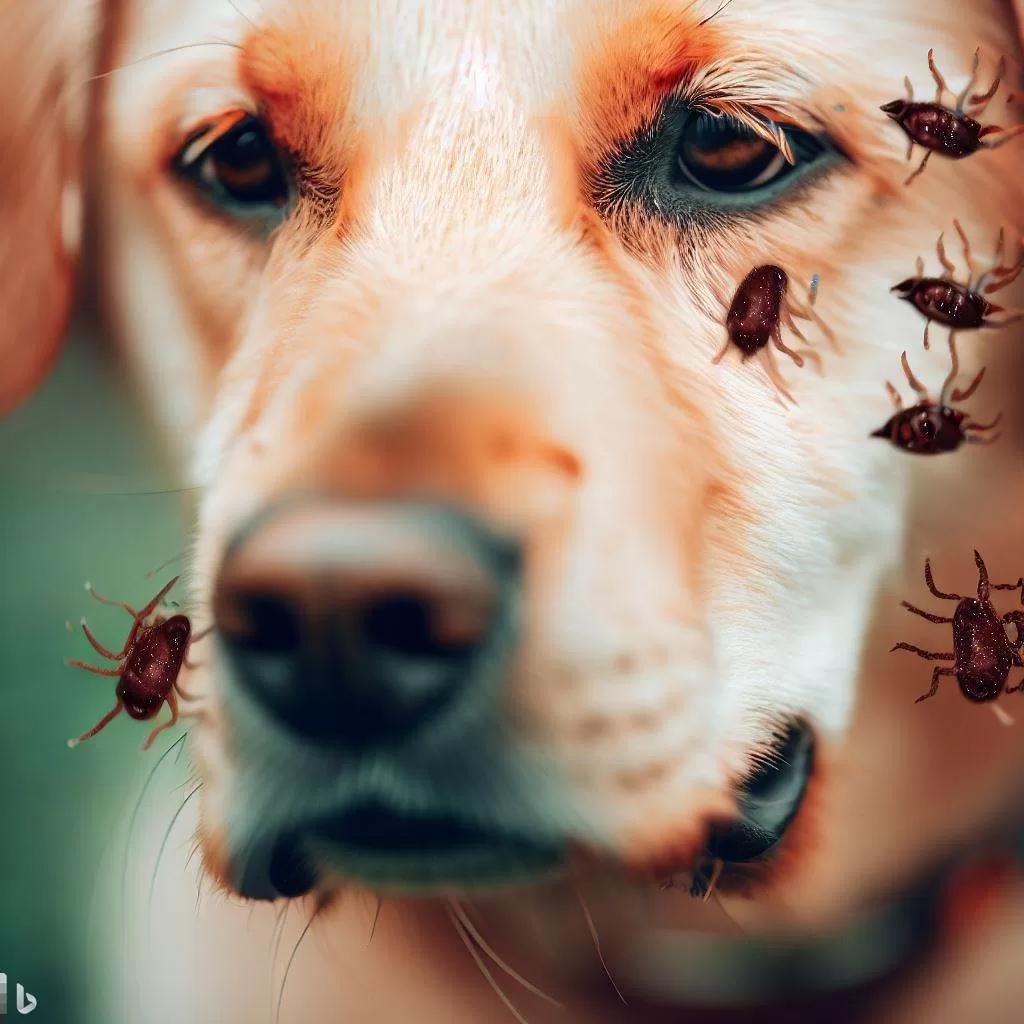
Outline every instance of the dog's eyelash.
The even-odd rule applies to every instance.
[[[244,109],[234,109],[213,116],[195,128],[187,137],[186,143],[180,150],[177,159],[182,166],[191,166],[198,162],[214,143],[247,117],[252,115]]]
[[[715,116],[728,116],[747,127],[757,135],[776,146],[791,165],[795,160],[784,129],[793,128],[811,135],[823,134],[824,126],[811,105],[798,96],[786,97],[784,84],[779,80],[779,69],[771,63],[752,60],[732,64],[720,63],[708,65],[683,80],[666,96],[662,109],[666,109],[673,103],[681,103],[693,110]]]

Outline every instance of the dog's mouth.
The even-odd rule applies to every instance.
[[[814,739],[812,731],[806,723],[800,722],[791,726],[775,747],[771,759],[743,782],[739,793],[740,817],[733,822],[712,827],[706,849],[709,856],[730,863],[747,863],[762,858],[777,846],[798,814],[806,794],[814,763]]]
[[[428,814],[397,810],[381,802],[367,802],[352,807],[339,816],[310,827],[297,834],[277,838],[263,864],[250,857],[238,885],[242,894],[257,898],[296,897],[313,889],[320,877],[334,873],[357,879],[378,891],[435,892],[446,886],[488,890],[528,883],[561,871],[565,853],[560,845],[478,825],[447,814]]]
[[[530,883],[559,874],[565,866],[565,850],[560,844],[469,822],[451,814],[399,811],[381,801],[366,801],[297,833],[277,837],[261,856],[248,856],[237,885],[242,894],[258,899],[293,898],[312,890],[323,876],[334,873],[356,878],[380,891],[433,892],[446,887],[489,890]],[[770,760],[741,784],[739,795],[740,816],[732,821],[713,825],[692,875],[694,894],[701,894],[707,879],[702,868],[710,863],[748,866],[769,860],[800,811],[814,767],[814,734],[806,724],[796,723],[781,737]]]
[[[770,866],[803,805],[814,769],[815,743],[813,731],[806,722],[794,722],[778,740],[770,755],[758,769],[742,781],[738,788],[739,816],[730,821],[711,825],[706,843],[689,876],[691,893],[698,896],[706,895],[713,884],[729,891],[762,877],[762,870]],[[668,880],[665,885],[674,885],[674,880]]]

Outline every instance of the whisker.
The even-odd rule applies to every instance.
[[[174,46],[159,50],[117,67],[93,76],[86,80],[82,85],[88,85],[93,82],[107,78],[157,58],[196,48],[222,46],[237,50],[243,49],[240,45],[223,39],[215,39]]]
[[[455,930],[480,971],[499,998],[516,1020],[521,1024],[529,1024],[525,1017],[521,1014],[494,978],[480,954],[475,948],[469,935],[464,928],[454,911],[449,900],[446,906],[446,910]]]
[[[480,950],[490,958],[492,962],[528,991],[556,1007],[564,1009],[564,1005],[531,983],[516,971],[493,950],[473,924],[461,902],[452,896],[449,902],[463,926],[478,946]]]
[[[732,0],[722,0],[717,9],[710,15],[701,20],[698,24],[698,27],[702,27],[709,23],[720,15],[732,2]]]
[[[284,995],[287,981],[291,968],[300,947],[302,943],[320,912],[318,907],[311,915],[308,921],[295,944],[287,963],[282,981],[275,1014],[275,1024],[279,1024]]]
[[[383,904],[383,899],[378,895],[376,898],[376,907],[367,944],[367,948],[372,943]]]
[[[199,781],[182,801],[172,818],[166,830],[158,852],[148,893],[146,914],[147,932],[151,932],[152,922],[152,908],[159,868],[165,851],[174,827],[185,808],[202,787],[203,783]]]
[[[629,1005],[608,967],[603,954],[595,922],[581,892],[576,888],[576,894],[596,952],[603,971],[607,977],[619,999],[625,1006]]]
[[[272,1010],[274,1004],[275,984],[275,975],[288,914],[291,907],[291,901],[285,901],[278,911],[271,937],[271,949],[270,986],[268,994],[269,1000],[269,1006]]]
[[[165,749],[149,771],[130,816],[128,830],[122,855],[121,885],[122,907],[122,936],[127,948],[129,940],[128,929],[128,876],[130,855],[140,810],[157,772],[170,753],[177,747],[179,757],[188,733],[184,733]]]

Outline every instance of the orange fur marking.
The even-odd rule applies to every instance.
[[[309,166],[322,172],[327,179],[340,181],[347,152],[339,153],[338,140],[347,138],[342,125],[347,115],[356,65],[355,56],[345,53],[345,36],[334,27],[319,24],[315,12],[302,11],[289,14],[289,25],[256,29],[244,40],[238,61],[238,73],[243,84],[259,101],[277,139],[292,153],[300,156]]]
[[[593,172],[609,151],[655,115],[665,97],[682,79],[725,52],[728,38],[717,21],[700,24],[706,14],[692,9],[681,12],[673,4],[663,3],[615,25],[613,30],[598,40],[579,70],[578,128],[583,159],[589,171]],[[594,31],[580,25],[580,34],[584,39]]]

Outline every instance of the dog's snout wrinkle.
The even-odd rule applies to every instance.
[[[264,516],[232,548],[219,573],[214,600],[215,621],[239,688],[290,730],[304,738],[352,750],[396,744],[483,695],[475,684],[483,661],[492,667],[507,634],[508,595],[518,579],[517,548],[455,509],[419,503],[354,503],[312,499]]]

